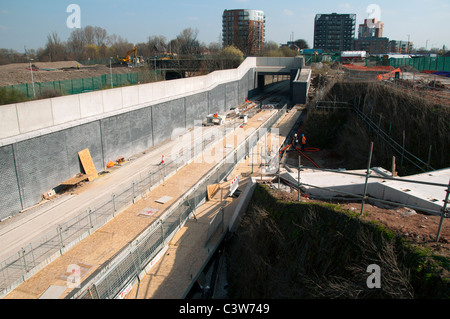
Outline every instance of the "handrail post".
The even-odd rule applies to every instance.
[[[439,242],[439,239],[443,223],[444,218],[448,217],[447,214],[447,206],[449,198],[450,192],[450,179],[449,182],[446,192],[446,197],[444,201],[440,222],[436,239],[436,242]]]
[[[365,182],[364,191],[362,199],[362,202],[360,216],[361,214],[362,216],[365,203],[367,192],[368,180],[370,176],[370,169],[373,151],[373,147],[374,143],[372,141],[371,143],[369,157],[367,169]]]

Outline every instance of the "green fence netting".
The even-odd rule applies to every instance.
[[[112,84],[111,81],[111,75],[107,74],[97,77],[84,78],[59,81],[43,82],[30,83],[14,85],[3,87],[7,90],[13,90],[23,94],[32,99],[35,96],[40,96],[44,94],[54,93],[58,93],[62,95],[75,94],[110,88],[111,86],[116,87],[136,84],[141,81],[142,74],[138,73],[128,73],[124,74],[112,74]]]
[[[435,71],[450,71],[450,57],[419,57],[415,58],[411,58],[389,59],[390,65],[396,68],[403,65],[410,66],[420,71],[434,70]]]
[[[403,66],[408,66],[412,67],[418,71],[422,72],[423,71],[440,71],[450,72],[450,57],[423,57],[401,58],[390,58],[387,62],[380,57],[372,57],[366,60],[366,66],[375,62],[377,66],[382,65],[388,65],[392,66],[396,68]]]

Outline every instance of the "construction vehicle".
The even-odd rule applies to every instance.
[[[163,57],[162,56],[161,60],[168,60],[175,59],[177,58],[177,54],[175,53],[165,53]]]
[[[124,58],[118,58],[119,62],[123,64],[126,63],[127,63],[127,64],[131,62],[130,56],[134,51],[134,57],[136,57],[137,53],[137,47],[134,47],[134,49],[129,50]]]
[[[124,65],[122,64],[126,64],[129,66],[141,66],[144,64],[144,60],[142,56],[137,56],[137,47],[132,48],[134,49],[129,50],[124,58],[118,58],[119,64]],[[134,51],[134,55],[133,58],[130,58],[130,56]]]

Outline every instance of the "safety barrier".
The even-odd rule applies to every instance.
[[[278,110],[257,129],[253,132],[235,149],[227,154],[212,170],[205,174],[195,186],[190,189],[177,201],[170,206],[159,220],[155,222],[144,231],[127,246],[122,250],[106,265],[94,273],[82,283],[80,288],[75,289],[68,295],[66,299],[105,299],[122,298],[139,279],[146,270],[153,265],[153,261],[158,258],[158,254],[165,249],[167,244],[191,216],[199,205],[203,204],[207,196],[206,186],[220,182],[232,172],[234,168],[244,157],[249,156],[250,151],[281,117],[286,112],[287,104],[282,109]]]
[[[305,169],[310,169],[300,164],[300,158],[298,166],[288,164],[284,164],[293,168],[297,168],[298,176],[296,183],[293,183],[289,181],[283,181],[289,186],[298,190],[303,191],[305,186],[307,187],[325,190],[331,193],[335,193],[339,195],[343,195],[343,200],[360,200],[362,204],[361,207],[360,215],[363,214],[365,203],[369,202],[373,202],[394,207],[403,206],[437,216],[440,216],[440,222],[437,231],[436,238],[436,242],[439,241],[444,219],[450,217],[448,205],[450,193],[450,179],[448,184],[436,183],[418,180],[390,177],[392,176],[379,176],[372,174],[371,163],[374,143],[371,142],[367,168],[366,173],[360,173],[348,171],[340,169],[334,169],[314,168],[314,170],[339,174],[344,174],[362,177],[365,177],[365,181],[362,194],[358,194],[355,192],[348,192],[333,188],[315,185],[303,182],[301,178],[301,172]],[[445,196],[444,203],[440,210],[435,210],[422,207],[408,203],[403,203],[391,200],[382,199],[372,196],[368,192],[368,188],[369,180],[375,178],[390,181],[405,183],[414,183],[445,188]]]
[[[164,180],[176,173],[179,169],[188,164],[200,151],[205,152],[229,130],[235,128],[236,123],[228,123],[222,127],[217,127],[216,132],[203,136],[202,141],[197,143],[186,153],[181,154],[177,159],[166,161],[164,165],[152,170],[143,172],[127,187],[116,193],[109,196],[95,206],[85,211],[82,211],[73,218],[59,226],[42,237],[26,246],[10,257],[0,263],[0,297],[6,294],[41,269],[95,231],[146,194],[152,189],[164,182]]]

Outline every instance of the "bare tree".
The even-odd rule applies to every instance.
[[[101,27],[95,26],[93,31],[94,35],[94,44],[99,47],[105,44],[107,39],[107,31]]]
[[[84,38],[86,44],[95,44],[95,30],[93,26],[88,25],[81,30],[83,30],[83,34]]]
[[[46,54],[49,58],[49,61],[60,61],[65,59],[66,55],[66,49],[64,44],[61,40],[56,32],[53,32],[47,36],[47,42],[46,47],[44,53],[44,57]]]
[[[198,32],[200,32],[196,29],[188,28],[182,31],[176,38],[178,42],[180,52],[178,53],[185,55],[191,56],[198,55],[199,53],[200,48],[200,44],[198,40],[197,41]]]
[[[72,53],[75,59],[82,59],[83,57],[84,50],[87,44],[85,40],[84,33],[83,29],[76,29],[71,32],[71,33],[67,42],[67,46],[68,50]]]

